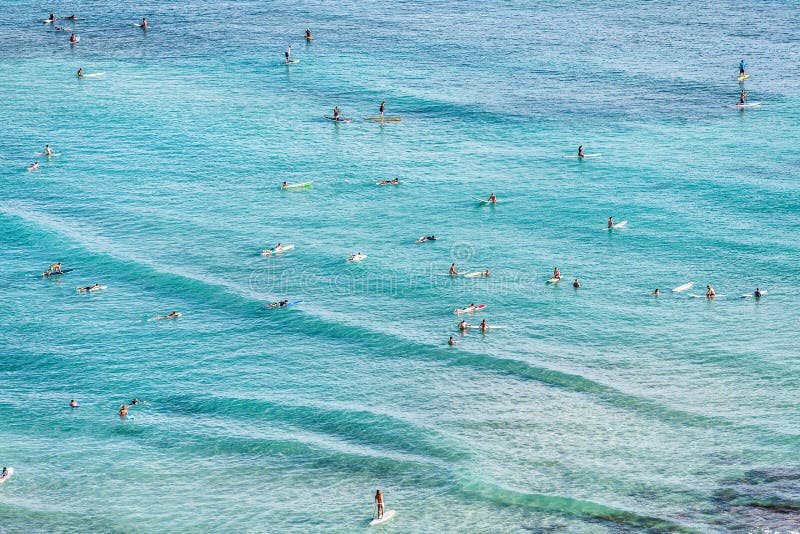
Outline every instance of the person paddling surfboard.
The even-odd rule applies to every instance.
[[[384,500],[382,492],[378,489],[376,492],[374,499],[376,506],[376,508],[378,519],[382,519],[384,515],[385,508],[384,507]]]
[[[743,59],[741,59],[739,65],[739,74],[740,76],[744,76],[745,74],[745,69],[746,65]]]
[[[382,120],[384,118],[385,106],[386,102],[384,101],[382,101],[380,105],[379,111],[379,115]]]

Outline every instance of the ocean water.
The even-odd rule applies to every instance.
[[[384,532],[786,532],[800,528],[800,370],[797,337],[800,326],[800,63],[797,2],[613,2],[569,3],[312,1],[56,2],[46,5],[10,0],[0,21],[0,187],[0,463],[17,471],[0,489],[0,532],[366,532],[377,487],[397,516],[379,528]],[[453,308],[484,302],[487,309],[466,319],[506,327],[459,336]],[[87,18],[72,24],[81,39],[76,47],[41,22],[50,10]],[[761,107],[737,110],[739,59],[748,62],[747,92]],[[446,277],[451,262],[463,271],[492,270],[489,280]],[[368,123],[383,99],[399,124]],[[296,244],[294,251],[264,259],[258,252],[279,242]],[[50,280],[38,275],[56,260],[75,271]],[[122,421],[116,410],[135,396],[147,400]],[[304,301],[290,309],[266,310],[263,304],[284,298]],[[48,142],[61,155],[48,161],[33,155]],[[322,120],[337,104],[350,124]],[[556,286],[544,284],[556,264],[567,278]],[[280,183],[310,181],[310,189],[281,192]],[[74,291],[95,281],[109,288],[89,295]],[[580,144],[601,158],[570,159]],[[611,215],[628,226],[610,233],[604,226]],[[760,301],[740,297],[758,287],[769,291]],[[298,65],[280,65],[289,42]],[[500,199],[494,207],[473,201],[492,192]],[[152,320],[175,309],[184,314],[178,321]],[[414,239],[433,232],[442,240],[415,245]],[[344,259],[359,250],[369,257],[356,265]],[[696,286],[685,294],[668,290],[691,280]],[[132,24],[143,16],[153,25],[146,33]],[[708,283],[721,297],[699,299]],[[380,187],[374,182],[396,177],[401,185]],[[103,76],[76,79],[77,68]],[[301,39],[307,25],[316,37],[310,44]],[[37,158],[42,169],[24,171]]]

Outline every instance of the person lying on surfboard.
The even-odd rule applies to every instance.
[[[176,311],[174,311],[169,314],[164,316],[157,316],[156,319],[161,320],[161,319],[172,318],[178,318],[182,317],[182,314]]]
[[[26,170],[30,171],[37,170],[41,167],[40,166],[38,162],[39,161],[35,162],[26,168]]]
[[[96,283],[90,286],[83,287],[77,288],[78,292],[85,292],[96,291],[100,289],[100,284]]]
[[[397,178],[390,180],[380,180],[378,183],[381,185],[399,184],[399,179]]]
[[[415,242],[421,242],[439,240],[433,235],[431,236],[426,236],[419,239]]]
[[[583,148],[581,144],[578,148],[578,152],[577,156],[581,158],[583,158],[584,157]]]

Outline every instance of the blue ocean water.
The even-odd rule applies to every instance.
[[[674,532],[787,531],[800,525],[798,310],[800,249],[799,4],[785,1],[576,3],[188,1],[132,4],[101,1],[41,5],[11,0],[0,23],[0,117],[0,239],[0,463],[17,471],[0,489],[0,532],[366,531],[376,487],[398,515],[380,528],[387,532]],[[473,302],[488,306],[466,320],[506,327],[459,336],[453,309]],[[41,22],[50,11],[87,18],[73,23],[79,45]],[[747,92],[760,107],[737,110],[737,65],[748,62]],[[402,123],[370,124],[382,99]],[[452,261],[464,272],[492,269],[490,279],[445,276]],[[47,280],[38,274],[58,260],[74,272]],[[134,397],[146,400],[124,422],[115,412]],[[340,125],[321,119],[337,105],[352,122]],[[285,298],[304,302],[289,309],[265,310],[263,304]],[[268,258],[258,253],[281,241],[297,248]],[[567,279],[559,285],[544,284],[556,264]],[[48,143],[61,155],[48,161],[34,155]],[[310,181],[312,188],[281,192],[279,184]],[[98,282],[109,289],[87,295],[74,288]],[[612,233],[604,228],[609,215],[629,225]],[[599,159],[571,159],[579,144]],[[281,65],[287,43],[300,63]],[[721,295],[712,301],[699,297],[708,283]],[[758,287],[769,291],[760,301],[741,297]],[[144,15],[152,26],[146,33],[132,24]],[[369,257],[352,265],[344,260],[359,250]],[[671,295],[669,289],[691,281],[689,292]],[[416,244],[417,237],[434,233],[440,241]],[[376,181],[396,177],[400,186],[376,186]],[[474,202],[495,192],[495,207]],[[152,320],[175,309],[180,320]],[[77,79],[76,69],[104,75]],[[38,158],[41,170],[24,170]]]

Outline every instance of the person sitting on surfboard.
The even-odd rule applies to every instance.
[[[582,145],[578,147],[578,152],[577,156],[581,158],[585,157],[584,156],[583,149]]]
[[[77,72],[77,76],[79,77],[83,77],[83,71],[81,66]]]
[[[49,22],[53,23],[56,21],[56,17],[54,13],[51,12],[47,20],[47,22]]]
[[[609,217],[608,224],[608,228],[612,228],[614,224],[613,221],[613,217]]]
[[[739,69],[739,75],[741,76],[745,75],[745,63],[743,59],[740,60]]]
[[[382,519],[384,514],[384,502],[383,495],[380,490],[377,490],[374,498],[376,505],[377,509],[378,519]]]
[[[468,327],[467,322],[466,324],[465,320],[463,320],[458,323],[458,329],[462,332],[466,331]]]
[[[313,39],[312,33],[309,28],[306,28],[305,33],[305,37],[308,41],[309,40]]]
[[[143,29],[148,29],[149,27],[149,25],[146,18],[143,17],[140,27]]]
[[[497,201],[496,197],[494,193],[491,193],[488,199],[488,202],[491,203],[496,203]]]
[[[489,326],[486,322],[486,321],[487,320],[483,319],[480,324],[479,327],[481,331],[485,331],[488,330]]]
[[[43,152],[44,152],[44,155],[50,157],[52,154],[52,149],[48,146],[50,145],[46,145]]]
[[[653,291],[653,295],[656,296],[660,295],[659,294],[659,289],[657,288]]]
[[[77,43],[77,38],[73,32],[70,37],[70,43],[74,44]]]
[[[759,298],[762,296],[762,291],[761,293],[760,288],[757,287],[754,293],[754,297],[758,299]]]
[[[385,101],[382,101],[380,105],[379,114],[379,115],[382,120],[384,116],[385,106]]]
[[[453,346],[454,346],[456,342],[455,341],[451,335],[449,338],[448,345],[452,347]]]
[[[456,269],[455,263],[452,263],[450,268],[449,271],[449,275],[455,275],[459,274]]]
[[[574,288],[578,288],[580,287],[580,283],[578,279],[575,279],[572,285],[573,285]]]
[[[553,278],[557,279],[561,279],[562,277],[560,272],[558,268],[556,267],[554,267],[553,276]]]
[[[76,400],[72,399],[70,402],[70,407],[73,408],[77,408],[78,406],[78,404]]]
[[[706,295],[707,298],[712,298],[716,296],[716,294],[713,288],[709,285],[707,285],[706,288],[707,288]]]

